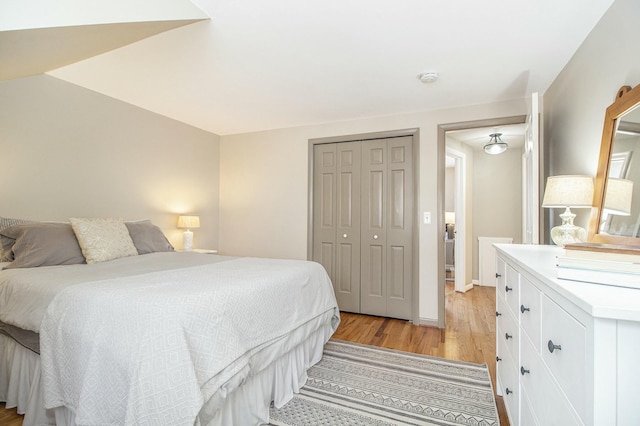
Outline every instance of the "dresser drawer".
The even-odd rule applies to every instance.
[[[527,389],[525,387],[521,387],[521,393],[520,400],[521,398],[520,409],[520,421],[519,426],[539,426],[540,424],[535,414],[530,401],[530,398],[527,393]]]
[[[496,297],[497,308],[497,312],[503,313],[497,317],[496,337],[498,342],[498,348],[502,347],[509,351],[510,355],[516,364],[519,359],[519,346],[520,330],[518,326],[517,321],[507,308],[505,302],[501,297]]]
[[[523,399],[523,404],[528,403],[541,409],[536,410],[534,415],[526,412],[527,408],[523,408],[523,425],[525,424],[524,417],[531,417],[544,426],[553,425],[562,426],[581,425],[582,423],[564,394],[554,380],[538,354],[527,339],[523,339],[521,351],[521,364],[518,370],[521,384],[521,393],[527,397]],[[583,384],[581,380],[577,379],[577,383]]]
[[[541,350],[542,358],[568,398],[572,401],[573,406],[582,419],[586,419],[586,393],[584,380],[586,380],[586,327],[545,295],[541,299],[542,310]]]
[[[519,310],[519,306],[520,298],[519,300],[520,284],[519,286],[520,274],[516,270],[509,265],[506,265],[505,272],[505,285],[504,283],[505,296],[504,296],[508,306],[516,317],[518,317]]]
[[[524,332],[529,338],[533,344],[538,353],[540,350],[541,316],[541,293],[539,289],[523,276],[520,276],[520,305],[519,309],[520,315],[520,324]]]
[[[520,404],[519,395],[520,391],[519,380],[517,369],[517,364],[511,357],[508,351],[504,351],[500,361],[498,362],[497,371],[497,375],[500,387],[502,391],[503,400],[508,412],[509,418],[514,425],[517,425],[517,419],[519,419],[519,414]]]

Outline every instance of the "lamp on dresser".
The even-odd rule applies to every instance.
[[[547,180],[542,206],[546,208],[565,208],[565,210],[560,216],[562,219],[562,224],[551,229],[551,238],[556,245],[563,247],[567,244],[583,242],[587,241],[587,233],[584,228],[574,225],[573,221],[576,215],[571,212],[571,208],[591,208],[593,203],[594,181],[591,176],[575,175],[561,175],[557,176],[550,176]]]
[[[183,235],[183,251],[189,251],[193,250],[193,233],[190,229],[196,229],[200,227],[200,221],[199,216],[180,215],[178,219],[177,227],[180,229],[186,229]]]

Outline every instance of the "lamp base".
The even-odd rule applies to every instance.
[[[576,215],[571,212],[568,206],[563,214],[560,215],[563,221],[562,225],[553,227],[551,231],[551,238],[556,245],[560,247],[563,247],[568,244],[586,242],[587,240],[587,233],[584,228],[574,225],[573,221]]]
[[[183,233],[183,251],[192,251],[193,249],[193,232],[192,232],[188,230]]]

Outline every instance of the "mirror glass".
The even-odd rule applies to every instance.
[[[622,115],[616,122],[615,130],[612,143],[608,177],[605,187],[605,196],[601,219],[600,234],[628,237],[640,237],[640,108],[636,107]]]

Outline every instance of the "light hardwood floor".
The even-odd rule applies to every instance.
[[[495,390],[495,288],[476,286],[465,294],[453,292],[453,283],[447,283],[446,298],[446,328],[442,330],[430,327],[416,326],[406,321],[362,315],[345,313],[341,313],[341,323],[333,338],[428,355],[488,365],[492,381]],[[15,409],[4,409],[4,404],[0,404],[0,425],[11,426],[22,426],[22,416],[18,415]],[[495,397],[502,426],[509,426],[502,397]]]

